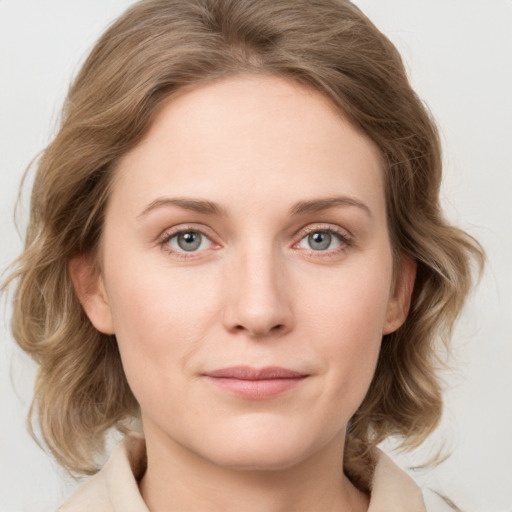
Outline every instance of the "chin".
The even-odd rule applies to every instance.
[[[221,454],[212,454],[210,461],[216,465],[238,471],[276,471],[290,469],[298,464],[307,457],[307,452],[298,451],[297,448],[288,450],[275,450],[270,447],[260,445],[253,447],[233,444],[232,450],[228,450]]]
[[[210,441],[201,455],[220,467],[246,471],[274,471],[290,469],[322,449],[329,441],[322,436],[307,436],[307,429],[294,431],[290,429],[264,428],[255,428],[235,431],[228,435],[219,437],[215,440],[210,438]]]

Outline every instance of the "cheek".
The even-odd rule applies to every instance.
[[[146,404],[153,396],[157,400],[163,390],[176,389],[178,377],[188,370],[190,361],[201,345],[215,317],[211,294],[205,292],[202,279],[191,279],[186,272],[171,273],[144,271],[127,272],[125,268],[111,272],[109,282],[111,287],[107,290],[117,339],[125,373],[132,390],[139,402]]]
[[[367,260],[364,265],[347,267],[333,274],[324,280],[317,279],[310,282],[308,299],[303,308],[304,313],[303,318],[311,339],[315,340],[315,349],[323,355],[329,368],[332,392],[353,396],[356,402],[362,400],[373,376],[381,344],[383,327],[386,319],[392,276],[392,263],[390,258]]]
[[[159,343],[179,342],[180,338],[174,335],[182,329],[183,334],[193,336],[200,325],[199,321],[211,307],[207,286],[209,283],[208,276],[201,276],[205,272],[194,268],[174,268],[165,264],[160,253],[156,258],[146,258],[136,253],[132,255],[125,255],[122,267],[113,262],[105,271],[109,270],[106,281],[107,285],[107,293],[117,335],[133,344],[142,344],[147,348],[153,345],[156,350]]]
[[[359,338],[362,344],[366,340],[381,339],[383,327],[385,323],[390,293],[392,277],[392,269],[391,258],[387,258],[389,262],[378,262],[369,258],[361,262],[337,269],[330,273],[310,273],[303,290],[298,293],[299,297],[304,297],[302,307],[304,320],[321,333],[339,335],[340,339],[348,342],[354,337]]]

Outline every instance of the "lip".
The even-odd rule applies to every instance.
[[[310,375],[290,369],[279,367],[275,367],[255,368],[247,366],[235,366],[211,371],[202,374],[206,379],[217,387],[227,392],[243,398],[252,399],[260,399],[271,398],[279,395],[294,388],[303,382]]]

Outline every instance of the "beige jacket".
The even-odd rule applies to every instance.
[[[83,486],[78,489],[66,503],[59,508],[57,512],[150,512],[140,494],[137,481],[141,476],[144,470],[145,460],[145,445],[144,440],[141,436],[131,435],[125,438],[113,451],[110,458],[101,471],[89,479]],[[411,478],[394,464],[391,459],[379,451],[378,463],[373,476],[371,498],[368,512],[426,512],[421,491]]]

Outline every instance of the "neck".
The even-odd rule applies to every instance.
[[[141,493],[151,512],[197,511],[206,512],[222,511],[229,512],[290,512],[308,512],[312,510],[362,512],[368,509],[368,496],[357,489],[343,473],[343,440],[336,440],[316,454],[286,468],[269,470],[243,470],[224,467],[207,460],[168,439],[163,440],[146,431],[148,463],[147,470],[140,483]]]

